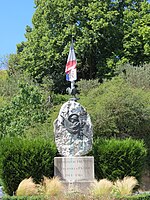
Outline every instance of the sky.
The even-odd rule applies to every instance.
[[[35,11],[34,6],[34,0],[0,0],[0,48],[0,57],[1,57],[14,53],[16,53],[16,44],[26,40],[24,36],[26,26],[28,25],[32,27],[32,18]]]

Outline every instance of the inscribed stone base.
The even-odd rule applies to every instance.
[[[94,157],[90,156],[84,156],[82,157],[55,157],[54,160],[54,176],[56,176],[60,178],[60,179],[68,189],[73,188],[81,191],[84,190],[84,191],[88,189],[93,181],[94,181]]]
[[[73,182],[61,181],[63,184],[64,188],[66,192],[75,192],[86,193],[84,192],[88,193],[90,191],[91,185],[94,181],[94,180],[92,181],[79,181]]]

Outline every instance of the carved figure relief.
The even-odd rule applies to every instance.
[[[73,100],[70,100],[63,104],[61,108],[57,119],[55,120],[54,125],[55,140],[57,148],[61,156],[79,156],[87,154],[91,149],[92,147],[92,142],[93,136],[92,125],[91,120],[89,115],[86,111],[83,106],[82,106],[77,102]]]

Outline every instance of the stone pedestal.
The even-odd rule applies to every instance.
[[[54,176],[58,176],[62,182],[63,182],[66,187],[70,187],[77,189],[81,191],[86,190],[90,187],[91,184],[94,180],[94,157],[90,156],[84,156],[82,157],[55,157],[54,160]]]

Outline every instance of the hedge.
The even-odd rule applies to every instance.
[[[26,178],[33,177],[36,183],[40,182],[43,177],[43,175],[48,177],[52,177],[53,175],[53,159],[56,154],[56,148],[54,142],[42,138],[28,139],[24,139],[17,137],[13,138],[9,138],[11,137],[3,139],[0,143],[0,154],[1,152],[0,159],[0,165],[1,163],[0,169],[0,173],[3,184],[4,191],[8,194],[10,195],[14,194],[19,184],[22,180]]]
[[[45,200],[48,198],[43,196],[19,196],[21,197],[13,196],[5,196],[1,199],[4,200]],[[119,199],[115,199],[118,200],[149,200],[150,198],[150,193],[145,194],[147,193],[143,194],[141,194],[137,195],[124,197]],[[52,200],[50,199],[54,200],[54,197],[50,198],[52,197],[48,197],[49,198],[47,199]],[[57,196],[56,198],[55,196],[55,200],[57,200]],[[69,199],[71,200],[73,198]],[[77,199],[80,200],[80,199],[81,198]],[[94,200],[94,198],[92,199]],[[58,199],[59,200],[59,197]]]
[[[130,196],[125,197],[122,199],[120,200],[149,200],[150,198],[150,191],[149,193],[141,194]]]
[[[3,196],[2,200],[44,200],[44,197],[42,196],[22,196],[18,197],[16,196]]]
[[[93,147],[93,153],[95,161],[95,174],[97,179],[107,178],[107,179],[111,180],[122,179],[126,176],[132,176],[136,177],[139,182],[140,180],[142,171],[147,152],[143,141],[135,140],[134,140],[130,138],[124,140],[118,139],[98,139],[94,142]]]

